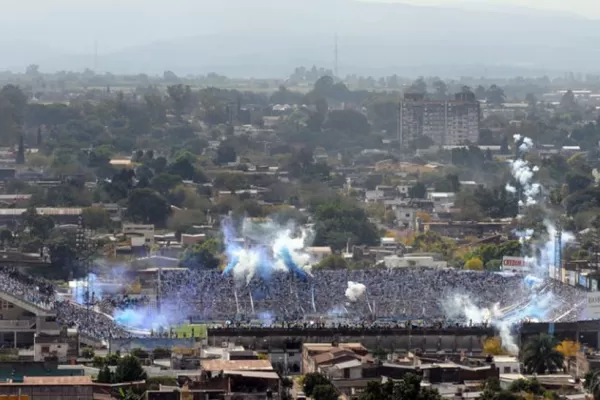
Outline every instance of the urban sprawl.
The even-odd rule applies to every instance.
[[[99,74],[94,72],[44,73],[33,64],[25,72],[0,74],[0,395],[50,399],[340,399],[582,399],[600,396],[600,294],[598,290],[600,243],[600,78],[590,75],[534,78],[340,77],[327,69],[299,67],[285,79],[237,79],[215,74],[181,77],[168,70],[163,76]]]

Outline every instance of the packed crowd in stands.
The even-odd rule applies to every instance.
[[[520,276],[483,272],[401,268],[403,269],[341,270],[316,271],[309,279],[301,279],[289,274],[274,273],[268,281],[255,276],[248,284],[236,282],[231,276],[223,276],[219,271],[163,270],[160,282],[162,312],[203,321],[230,321],[230,326],[247,326],[258,322],[264,326],[330,327],[334,318],[336,326],[372,327],[374,322],[378,325],[406,326],[409,322],[417,325],[436,326],[461,324],[468,325],[470,321],[449,319],[449,315],[457,310],[451,299],[458,295],[465,295],[476,307],[491,307],[496,303],[501,308],[522,304],[531,300],[531,290]],[[59,299],[53,285],[46,281],[23,274],[13,269],[3,268],[0,272],[0,289],[46,309],[56,309],[59,323],[77,328],[84,334],[103,341],[111,337],[130,337],[128,333],[108,316],[116,308],[136,307],[141,302],[145,304],[148,299],[134,300],[124,296],[111,296],[98,301],[91,309],[67,300]],[[541,284],[538,293],[552,291],[555,303],[551,313],[545,318],[557,321],[570,321],[579,319],[585,306],[585,291],[556,282],[549,281]],[[366,292],[355,301],[347,299],[345,293],[349,280],[366,285]],[[317,322],[327,317],[327,323]]]
[[[123,338],[133,336],[113,321],[113,319],[103,313],[93,309],[89,309],[86,307],[70,301],[56,301],[57,321],[61,324],[71,328],[76,327],[81,334],[100,340],[108,340],[111,338]]]
[[[491,308],[496,304],[501,308],[527,302],[533,292],[520,275],[465,271],[449,269],[399,268],[397,269],[343,270],[315,271],[313,276],[305,280],[283,273],[274,273],[268,281],[255,276],[248,284],[235,282],[232,276],[223,276],[217,271],[187,271],[175,270],[163,271],[161,276],[163,303],[168,307],[194,316],[199,320],[231,320],[236,316],[259,316],[264,320],[282,319],[296,321],[310,315],[367,319],[373,316],[413,320],[423,320],[452,322],[447,319],[449,314],[455,314],[455,304],[451,300],[457,295],[466,295],[475,306]],[[545,318],[566,321],[579,319],[585,298],[585,292],[576,288],[558,283],[544,282],[538,290],[554,292],[556,296],[552,312]],[[356,301],[351,301],[344,295],[349,281],[361,283],[366,286],[366,293]]]
[[[22,273],[14,268],[6,267],[0,270],[0,291],[6,292],[46,310],[54,308],[54,304],[56,299],[55,294],[55,289],[53,285],[42,279],[36,278]]]

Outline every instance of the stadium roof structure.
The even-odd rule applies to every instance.
[[[16,306],[32,313],[37,316],[41,316],[52,317],[56,315],[55,311],[45,308],[37,304],[28,301],[20,297],[4,291],[0,291],[0,299],[4,300],[15,305]]]

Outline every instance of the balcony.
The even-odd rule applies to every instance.
[[[5,331],[25,330],[29,330],[34,329],[35,324],[35,320],[0,320],[0,330]]]

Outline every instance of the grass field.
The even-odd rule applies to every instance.
[[[177,327],[172,330],[177,334],[177,338],[183,338],[184,336],[188,338],[192,337],[192,330],[193,328],[194,337],[199,338],[207,338],[207,325],[203,324],[186,324]]]

